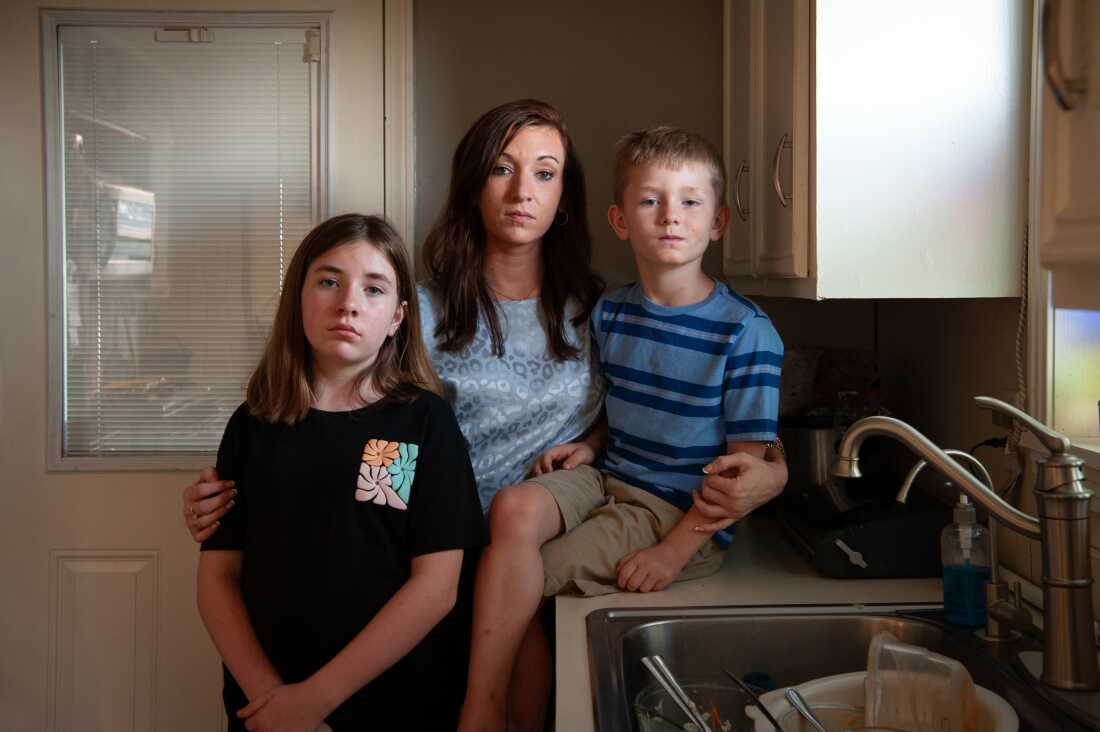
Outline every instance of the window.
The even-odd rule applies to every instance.
[[[1032,248],[1030,299],[1031,355],[1029,369],[1032,414],[1070,438],[1078,455],[1093,469],[1100,470],[1100,307],[1100,178],[1095,174],[1100,155],[1100,107],[1080,90],[1095,87],[1100,77],[1100,14],[1091,3],[1048,4],[1051,16],[1040,19],[1043,3],[1035,3],[1035,30],[1032,81],[1033,117],[1031,218],[1037,246]]]
[[[243,399],[245,385],[265,343],[286,266],[298,242],[321,216],[326,171],[322,163],[323,18],[195,15],[175,19],[119,13],[61,12],[45,15],[50,239],[51,323],[51,467],[108,469],[185,467],[208,462],[230,414]]]

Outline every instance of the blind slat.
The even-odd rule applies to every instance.
[[[265,343],[286,265],[297,244],[313,224],[316,85],[311,67],[302,62],[302,44],[285,42],[294,29],[248,29],[246,33],[217,33],[211,44],[158,44],[150,41],[153,29],[63,28],[60,36],[65,216],[65,454],[71,456],[213,452]]]

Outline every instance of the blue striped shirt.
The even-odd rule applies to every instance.
[[[702,468],[727,450],[727,441],[772,441],[776,436],[783,343],[768,317],[758,306],[717,282],[711,295],[699,303],[675,308],[660,306],[646,299],[639,284],[632,284],[601,297],[592,313],[591,331],[601,370],[609,387],[605,401],[609,428],[608,452],[599,467],[625,481],[648,491],[686,511],[691,505],[693,491],[701,485]],[[714,535],[719,544],[727,546],[733,532],[727,531]]]

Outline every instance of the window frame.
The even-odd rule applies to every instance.
[[[1044,101],[1048,93],[1042,53],[1042,2],[1034,2],[1033,6],[1030,123],[1029,183],[1028,200],[1027,298],[1026,411],[1044,424],[1053,427],[1054,380],[1051,367],[1055,357],[1054,327],[1054,273],[1042,262],[1043,216]],[[1087,467],[1100,471],[1100,449],[1076,444],[1071,445],[1071,453],[1082,459]],[[1032,451],[1046,453],[1046,448],[1026,429],[1022,436],[1022,444]]]
[[[331,141],[334,137],[331,104],[333,93],[331,68],[332,50],[332,16],[328,12],[291,13],[185,12],[70,10],[42,10],[41,15],[41,36],[43,80],[44,148],[46,195],[48,390],[47,395],[47,471],[107,472],[180,470],[192,471],[210,463],[213,452],[186,453],[124,454],[105,456],[67,456],[64,451],[65,412],[67,404],[65,378],[66,366],[64,280],[64,179],[61,113],[62,109],[58,33],[61,26],[203,26],[257,28],[267,27],[313,29],[320,30],[320,52],[315,150],[316,160],[314,217],[318,221],[328,217],[332,208]]]

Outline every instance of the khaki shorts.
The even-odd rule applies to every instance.
[[[683,518],[684,512],[653,494],[605,474],[586,464],[572,469],[556,471],[527,480],[547,489],[557,502],[564,524],[564,533],[544,545],[541,550],[545,573],[544,596],[563,594],[598,595],[621,591],[617,584],[617,565],[620,559],[631,552],[656,545]],[[676,581],[700,578],[715,573],[722,564],[725,552],[711,539],[689,560]]]

